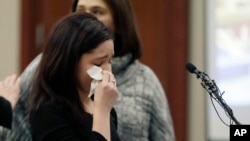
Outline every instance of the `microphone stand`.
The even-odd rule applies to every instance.
[[[225,101],[222,97],[222,96],[224,93],[225,92],[221,93],[220,91],[214,80],[211,80],[209,76],[204,72],[199,72],[195,73],[198,80],[200,78],[202,82],[201,83],[202,87],[208,92],[210,96],[218,102],[221,107],[225,110],[226,114],[230,116],[231,120],[237,125],[241,125],[241,124],[235,117],[231,108],[227,105]]]

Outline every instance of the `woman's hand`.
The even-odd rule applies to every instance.
[[[2,81],[0,81],[0,96],[4,97],[7,101],[8,100],[11,104],[12,109],[14,109],[19,98],[20,92],[20,88],[21,78],[16,75],[17,74],[13,74],[9,76],[8,76]]]
[[[111,139],[110,134],[111,136],[110,129],[110,113],[113,106],[118,96],[118,90],[117,90],[114,77],[112,73],[108,71],[102,70],[103,78],[98,84],[95,90],[94,106],[93,117],[93,125],[92,130],[98,132],[103,135],[106,139],[108,141],[112,140]]]
[[[103,113],[104,111],[109,113],[115,103],[117,98],[118,98],[118,91],[115,83],[115,79],[113,74],[111,72],[103,70],[102,72],[103,74],[103,80],[99,82],[96,88],[95,92],[94,109],[95,110],[101,110]]]

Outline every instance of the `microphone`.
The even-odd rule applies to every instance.
[[[197,69],[193,64],[189,63],[186,64],[186,69],[191,73],[195,73],[196,74],[201,72],[198,70]]]
[[[187,63],[186,65],[186,69],[191,73],[196,74],[197,78],[197,79],[201,79],[202,80],[201,84],[204,89],[206,89],[206,90],[210,95],[211,96],[214,98],[218,97],[218,89],[213,79],[212,81],[209,76],[204,72],[199,71],[192,63]]]
[[[191,73],[196,74],[196,75],[199,80],[199,77],[202,81],[202,85],[204,88],[207,84],[208,86],[209,84],[210,88],[213,83],[212,81],[214,81],[210,79],[208,75],[204,72],[202,72],[195,67],[192,63],[187,63],[186,65],[186,69]]]
[[[209,76],[204,72],[199,71],[192,63],[187,63],[186,65],[186,69],[191,73],[196,74],[197,79],[199,79],[200,78],[202,82],[201,83],[202,87],[208,91],[211,96],[217,96],[217,89],[218,91],[217,87],[214,86],[216,86],[214,80],[211,80]]]

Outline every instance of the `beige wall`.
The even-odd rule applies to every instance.
[[[0,0],[0,80],[4,79],[5,77],[6,76],[15,72],[17,72],[18,74],[19,64],[19,60],[20,40],[20,0]]]
[[[199,80],[197,80],[195,75],[189,73],[188,76],[188,89],[189,98],[188,102],[189,108],[188,106],[189,111],[188,114],[189,114],[188,125],[188,141],[207,141],[206,136],[207,136],[206,132],[207,128],[206,123],[206,97],[205,92],[201,86]],[[205,1],[203,0],[190,0],[190,22],[189,45],[189,62],[193,63],[197,68],[201,70],[205,70],[205,56],[206,58],[205,51]]]

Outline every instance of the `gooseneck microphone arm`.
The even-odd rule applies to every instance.
[[[202,82],[201,83],[202,87],[207,91],[211,98],[212,98],[219,103],[220,106],[224,109],[226,113],[233,122],[237,125],[241,125],[241,124],[234,116],[232,109],[227,105],[225,101],[222,97],[222,96],[224,93],[225,92],[221,93],[220,91],[214,80],[211,80],[209,76],[204,72],[199,71],[193,64],[189,63],[186,65],[186,69],[191,73],[195,74],[197,78],[197,79],[201,79]]]

